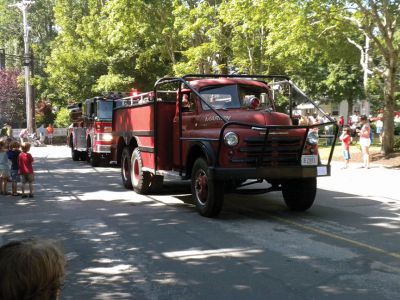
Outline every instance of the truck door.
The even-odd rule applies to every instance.
[[[179,94],[176,104],[176,113],[173,122],[173,166],[179,167],[181,164],[180,160],[181,150],[182,148],[182,167],[186,164],[185,159],[188,147],[187,142],[183,139],[191,137],[191,133],[195,126],[196,111],[196,106],[195,97],[192,93],[188,92],[183,92],[181,95],[182,102],[179,101]],[[180,123],[179,117],[181,113],[182,118]]]

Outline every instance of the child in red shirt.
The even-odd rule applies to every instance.
[[[349,149],[351,140],[350,131],[349,127],[344,127],[341,136],[338,138],[342,141],[342,145],[343,155],[345,162],[345,166],[342,168],[348,168],[349,163],[350,155]]]
[[[30,191],[28,196],[29,198],[33,198],[33,192],[34,174],[32,164],[34,160],[33,159],[32,154],[28,153],[31,147],[32,146],[28,143],[24,143],[21,147],[22,153],[19,154],[18,158],[19,174],[21,175],[22,179],[22,187],[21,185],[22,193],[22,198],[26,198],[27,196],[25,193],[25,184],[28,183],[29,185],[29,191]]]

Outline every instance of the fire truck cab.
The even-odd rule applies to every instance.
[[[298,106],[305,103],[312,104],[320,115],[327,115],[286,76],[241,75],[187,75],[182,77],[160,79],[156,83],[153,91],[121,99],[123,105],[113,110],[111,160],[116,163],[120,164],[122,181],[126,188],[133,188],[136,192],[145,194],[159,191],[162,187],[164,177],[190,179],[193,199],[200,214],[207,217],[213,217],[219,214],[223,205],[224,193],[248,185],[265,181],[271,185],[262,192],[281,191],[285,202],[290,209],[302,211],[312,207],[317,191],[317,176],[330,176],[330,161],[333,153],[334,141],[330,149],[329,159],[322,162],[318,154],[319,132],[325,126],[333,126],[333,134],[330,138],[335,141],[338,127],[335,121],[328,116],[330,122],[309,125],[299,124],[296,110]]]

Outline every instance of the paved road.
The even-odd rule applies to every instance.
[[[355,163],[349,170],[340,170],[338,164],[333,165],[333,177],[319,179],[319,188],[316,204],[306,213],[291,213],[284,207],[280,192],[263,195],[227,194],[223,212],[217,220],[199,217],[191,203],[189,184],[184,182],[168,182],[161,194],[144,197],[123,189],[120,183],[119,169],[110,168],[93,168],[83,162],[73,162],[66,147],[50,146],[31,149],[35,162],[37,191],[33,200],[1,196],[0,207],[0,244],[12,239],[33,236],[51,237],[62,240],[68,259],[68,273],[61,299],[397,299],[400,291],[400,195],[398,188],[399,170],[389,170],[376,166],[368,170],[360,169]]]

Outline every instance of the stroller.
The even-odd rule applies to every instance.
[[[28,134],[28,142],[32,145],[36,147],[39,147],[45,145],[38,139],[40,138],[38,138],[36,133],[31,133],[33,134]]]

